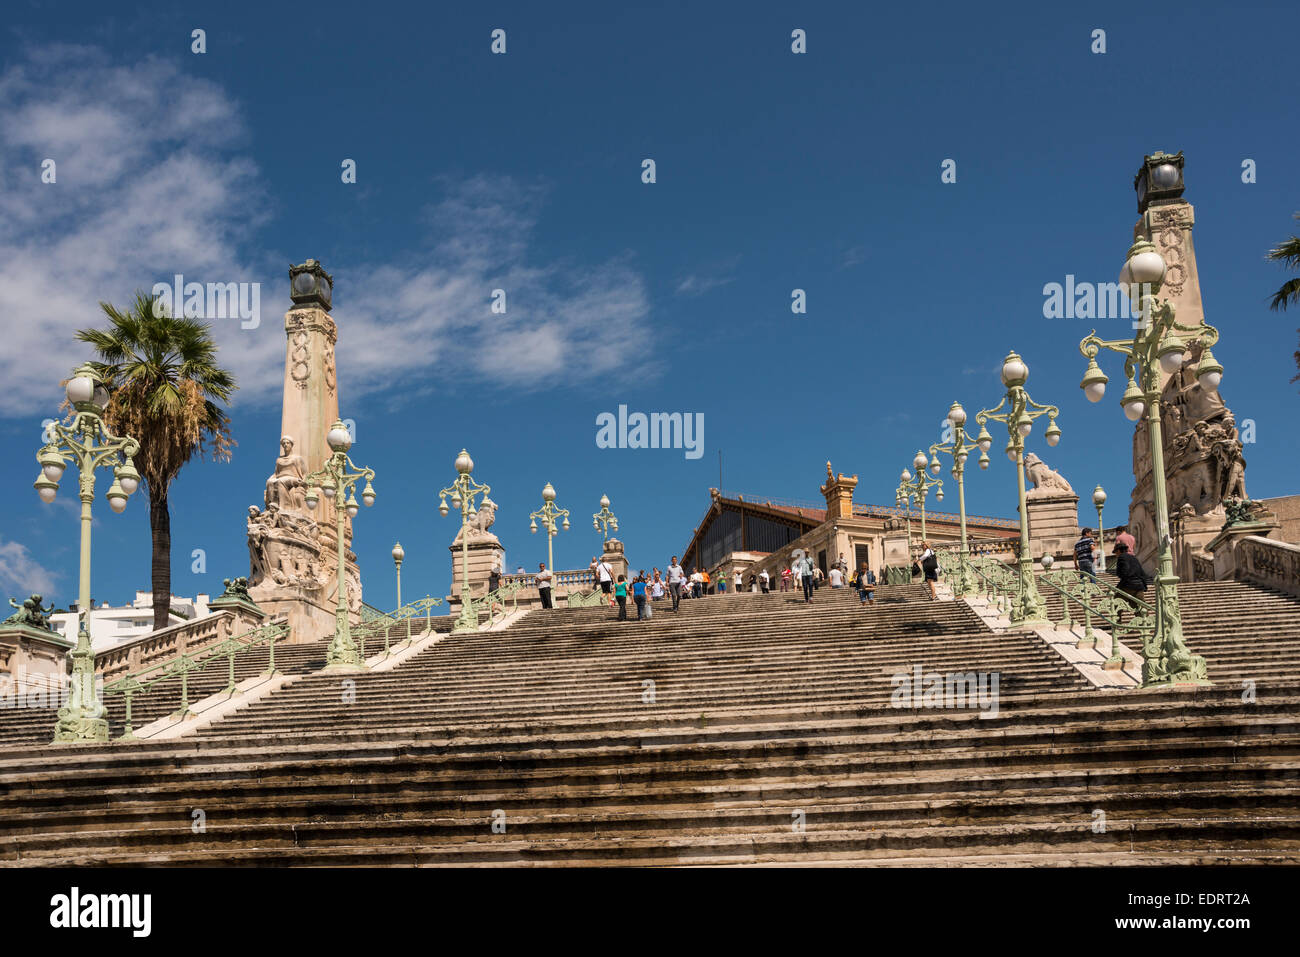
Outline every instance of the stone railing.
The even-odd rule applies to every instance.
[[[1215,580],[1213,559],[1209,557],[1200,555],[1193,554],[1191,557],[1192,573],[1192,580],[1196,582],[1207,582]]]
[[[552,588],[557,594],[561,588],[573,591],[586,591],[596,588],[596,574],[589,568],[578,570],[565,570],[552,572]],[[528,589],[536,589],[536,573],[502,575],[502,587],[517,583]]]
[[[977,539],[967,538],[968,553],[971,558],[987,556],[994,556],[1006,560],[1015,556],[1018,539],[1007,537],[996,537]],[[951,552],[954,562],[960,551],[960,541],[951,542],[945,541],[933,544],[936,553]],[[923,550],[919,544],[913,544],[910,549],[911,561],[917,562]]]
[[[1300,596],[1300,546],[1256,536],[1246,536],[1238,542],[1234,551],[1235,563],[1234,577],[1251,581],[1295,595]]]
[[[264,622],[266,615],[243,605],[235,608],[222,609],[199,619],[180,623],[96,653],[96,670],[106,679],[137,671],[184,654],[190,654],[227,640]]]

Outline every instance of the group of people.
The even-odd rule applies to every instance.
[[[1114,571],[1118,579],[1118,589],[1135,600],[1145,593],[1152,580],[1135,555],[1136,541],[1127,530],[1121,530],[1116,535],[1114,549]],[[1073,558],[1075,569],[1085,578],[1096,581],[1095,562],[1099,547],[1091,528],[1083,528],[1079,542],[1075,542]]]

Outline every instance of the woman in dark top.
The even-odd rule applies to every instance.
[[[1116,561],[1115,571],[1119,580],[1118,589],[1134,599],[1146,591],[1150,580],[1138,559],[1129,552],[1128,546],[1124,543],[1117,543],[1115,547]]]

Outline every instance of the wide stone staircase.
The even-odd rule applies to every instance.
[[[880,586],[875,606],[859,607],[855,592],[822,588],[810,607],[789,594],[713,596],[683,603],[677,616],[661,602],[650,622],[617,622],[608,607],[535,612],[507,630],[444,637],[391,672],[308,675],[187,739],[92,746],[0,744],[0,864],[93,864],[797,864],[808,863],[1035,864],[1300,861],[1300,669],[1290,654],[1300,640],[1294,599],[1232,587],[1183,600],[1190,644],[1231,676],[1213,688],[1190,692],[1097,691],[1034,634],[991,632],[963,602],[930,602],[920,586]],[[897,683],[920,672],[998,675],[997,707],[891,707]],[[1257,678],[1256,695],[1245,701],[1237,673]]]

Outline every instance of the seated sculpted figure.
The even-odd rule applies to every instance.
[[[268,506],[273,504],[278,505],[280,509],[291,512],[305,512],[305,463],[302,457],[293,452],[294,440],[289,436],[283,436],[280,441],[281,454],[276,460],[276,471],[266,482],[265,501]]]

